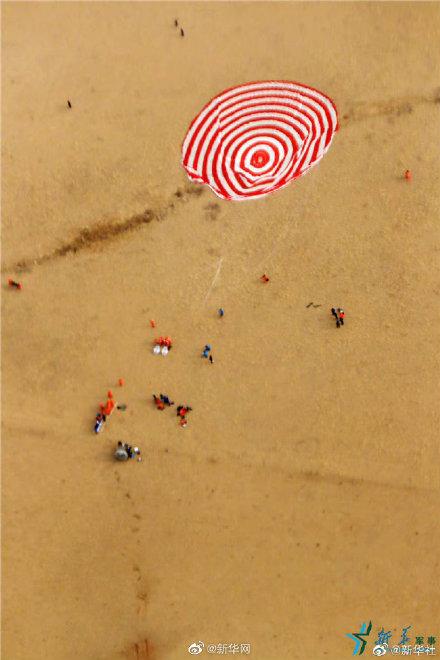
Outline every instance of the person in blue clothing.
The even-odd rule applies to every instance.
[[[103,426],[106,420],[106,416],[102,413],[98,413],[96,416],[94,430],[95,433],[99,433],[103,428]]]
[[[211,345],[207,344],[204,349],[202,353],[202,357],[207,359],[211,350]]]

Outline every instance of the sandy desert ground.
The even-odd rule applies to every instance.
[[[381,626],[397,637],[406,625],[413,644],[415,635],[440,637],[439,576],[439,215],[440,7],[438,3],[3,3],[2,152],[2,433],[3,660],[179,660],[189,657],[188,644],[199,640],[207,644],[249,643],[255,660],[351,658],[354,643],[345,636],[372,620],[366,656]],[[318,88],[335,100],[342,124],[329,152],[315,169],[280,192],[255,202],[234,203],[220,200],[206,187],[191,186],[180,164],[180,147],[189,123],[207,101],[222,90],[249,80],[292,79]],[[174,413],[155,411],[150,394],[161,391],[194,408],[187,429],[179,429]],[[128,410],[114,414],[100,436],[91,432],[95,411],[110,386]],[[111,457],[117,440],[132,441],[143,450],[143,463],[118,464]],[[176,342],[167,359],[152,355],[150,319]],[[336,332],[328,310],[342,304],[348,316],[345,327]],[[214,365],[199,358],[205,342],[213,344]],[[22,292],[5,287],[8,276],[23,282]],[[174,27],[175,17],[186,31],[183,39]],[[414,175],[410,184],[401,176],[408,167]],[[264,271],[271,276],[268,286],[258,280]]]

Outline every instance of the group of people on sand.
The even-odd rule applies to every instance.
[[[117,460],[121,461],[125,461],[137,457],[137,461],[142,461],[140,449],[137,447],[133,447],[127,444],[128,443],[123,443],[119,440],[117,448],[114,455]]]
[[[174,401],[171,401],[168,395],[161,394],[158,396],[155,394],[153,394],[153,399],[157,409],[160,410],[164,410],[166,406],[170,407],[174,405]],[[192,411],[191,407],[187,405],[179,405],[177,408],[177,415],[180,419],[179,418],[179,423],[181,427],[185,427],[187,424],[187,416],[188,412]]]
[[[186,427],[187,423],[187,415],[192,409],[190,406],[186,405],[181,405],[177,407],[177,415],[180,419],[179,418],[179,423],[182,428]]]
[[[122,410],[126,410],[126,405],[124,404],[117,405],[114,399],[113,393],[110,389],[107,394],[107,401],[105,405],[102,403],[99,404],[99,411],[96,415],[95,419],[94,432],[98,433],[102,431],[107,419],[113,412],[115,408]],[[139,448],[130,446],[126,443],[118,442],[118,444],[114,455],[117,460],[123,461],[137,457],[139,462],[141,459],[141,453]],[[120,379],[121,386],[123,383],[122,379]]]
[[[159,398],[157,395],[153,394],[153,398],[157,409],[160,410],[164,410],[165,406],[166,405],[170,407],[174,405],[174,402],[169,400],[171,399],[166,395],[160,393]]]
[[[100,410],[96,416],[94,429],[95,433],[99,433],[102,429],[109,415],[111,415],[116,406],[119,409],[125,410],[126,406],[124,405],[117,406],[111,390],[107,392],[107,401],[105,405],[101,403],[99,406]],[[139,462],[141,460],[140,451],[138,447],[133,447],[124,442],[119,442],[114,455],[117,460],[122,461],[137,457]],[[166,355],[172,347],[172,341],[170,337],[161,337],[154,341],[154,353]],[[174,403],[167,394],[160,393],[159,396],[153,394],[154,403],[157,409],[163,411],[165,406],[172,407]],[[176,408],[179,419],[179,424],[183,429],[187,424],[187,414],[193,410],[189,405],[180,405]],[[336,321],[337,328],[344,325],[345,313],[341,307],[337,308],[331,307],[331,313]],[[211,352],[212,348],[210,344],[206,344],[202,352],[202,358],[208,359],[212,363],[213,361]],[[225,310],[219,309],[219,316],[223,316]],[[263,275],[265,281],[269,281],[268,277]],[[119,384],[123,384],[121,378]]]
[[[344,324],[345,313],[343,309],[341,308],[331,308],[331,312],[334,317],[335,317],[336,321],[336,327],[338,328]]]
[[[107,394],[107,402],[104,406],[103,402],[99,404],[100,411],[96,414],[94,430],[96,434],[97,433],[101,432],[106,421],[108,416],[110,416],[116,406],[116,404],[114,400],[112,391],[110,389]]]

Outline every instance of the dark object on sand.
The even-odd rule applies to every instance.
[[[212,365],[213,361],[212,354],[211,356],[210,354],[209,359],[209,360]]]
[[[123,461],[127,461],[129,457],[128,453],[125,446],[122,442],[118,442],[118,446],[116,450],[114,455],[116,460]]]
[[[141,461],[140,455],[141,453],[138,447],[134,447],[134,448],[126,443],[119,442],[117,448],[114,455],[116,460],[123,461],[134,458],[136,456],[138,456],[138,461]]]
[[[185,35],[183,28],[180,28],[180,33],[181,37],[184,37]]]
[[[160,394],[160,398],[163,403],[169,406],[175,405],[173,401],[170,401],[169,397],[166,395]]]
[[[178,19],[175,19],[174,22],[175,27],[179,26],[178,25]]]
[[[16,288],[20,290],[22,289],[22,284],[10,278],[8,280],[8,285],[11,287]]]
[[[331,312],[333,316],[337,319],[338,318],[335,308],[331,308]]]
[[[71,100],[67,100],[67,104],[69,109],[73,108],[72,107],[72,105],[70,101]]]

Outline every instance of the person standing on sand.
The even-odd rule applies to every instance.
[[[187,425],[187,419],[186,415],[193,409],[189,406],[185,406],[181,405],[177,407],[177,416],[179,416],[180,417],[179,424],[184,429]]]
[[[210,352],[212,347],[211,346],[210,344],[206,344],[204,348],[202,353],[202,357],[204,358],[208,358]]]
[[[107,416],[111,415],[114,409],[115,405],[115,404],[114,400],[109,398],[107,401],[107,403],[103,411],[103,413]]]
[[[339,307],[337,310],[335,308],[331,308],[331,312],[334,317],[335,317],[336,323],[336,327],[339,328],[341,324],[342,325],[343,325],[344,313]],[[342,313],[342,318],[341,315],[341,311]]]
[[[181,405],[177,407],[177,416],[180,416],[181,418],[185,417],[188,412],[192,411],[192,408],[189,406],[185,406]]]
[[[164,410],[165,404],[163,400],[162,400],[154,394],[153,393],[153,398],[156,406],[158,410]]]
[[[96,416],[94,430],[95,433],[99,433],[103,428],[103,426],[106,420],[106,415],[100,412]]]

